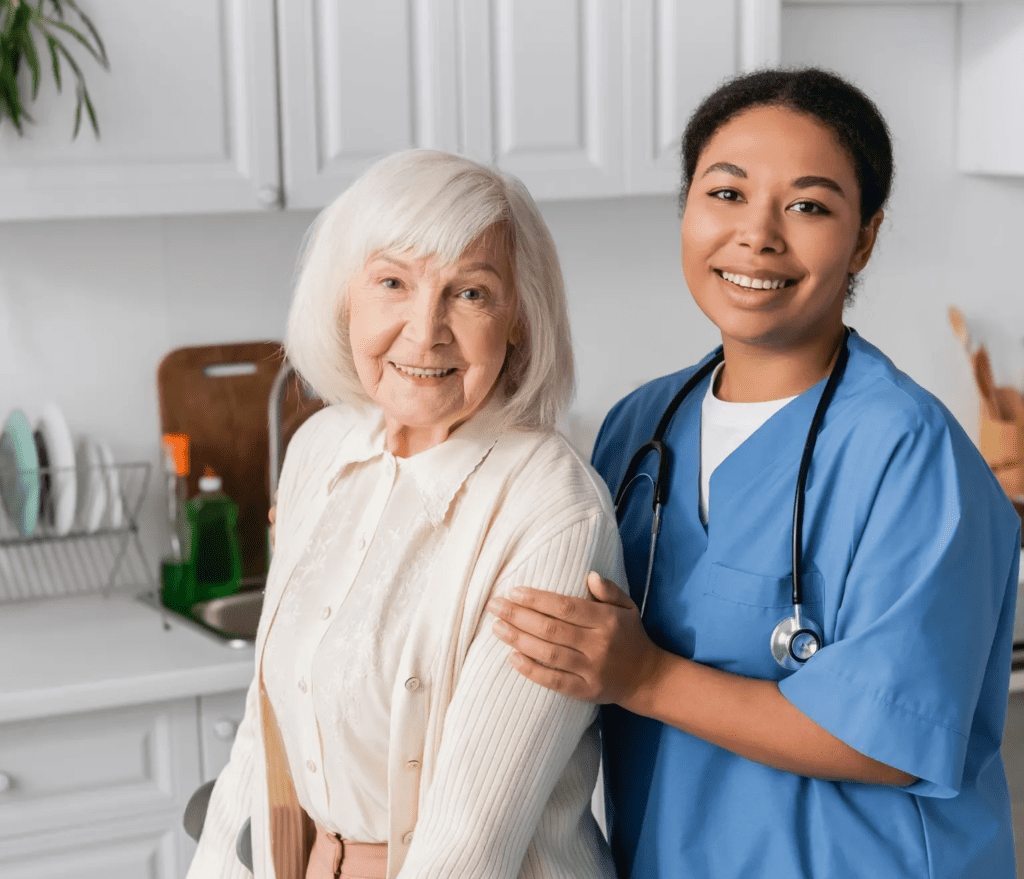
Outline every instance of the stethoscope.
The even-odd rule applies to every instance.
[[[823,635],[819,626],[803,613],[801,564],[802,550],[802,528],[806,479],[820,426],[848,359],[848,339],[851,331],[845,327],[843,342],[813,415],[805,442],[797,476],[793,513],[792,548],[792,592],[793,614],[779,622],[773,630],[770,641],[771,653],[780,666],[791,670],[797,669],[823,646]],[[650,587],[663,506],[667,499],[670,476],[670,455],[664,437],[676,412],[683,401],[724,359],[723,349],[719,347],[708,361],[693,374],[671,400],[657,425],[652,439],[640,447],[631,459],[615,498],[616,517],[620,522],[628,490],[638,478],[647,478],[653,485],[653,519],[645,583],[640,608],[641,619],[645,610]],[[658,457],[656,478],[638,471],[651,452]]]

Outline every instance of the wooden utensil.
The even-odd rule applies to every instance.
[[[973,356],[975,349],[975,344],[970,332],[969,324],[961,311],[955,306],[949,306],[948,311],[949,321],[953,329],[956,336],[969,357]]]
[[[987,350],[983,344],[977,348],[973,356],[975,378],[982,398],[989,407],[992,417],[1001,421],[1008,420],[1010,416],[1003,408],[992,373],[990,360]]]
[[[198,493],[198,479],[207,464],[222,478],[224,491],[240,506],[238,520],[244,579],[259,578],[266,572],[267,513],[269,508],[268,409],[270,387],[285,358],[279,341],[258,341],[177,349],[168,353],[157,368],[161,433],[187,434],[190,439],[190,471],[187,484],[189,498]],[[282,411],[290,432],[281,438],[285,443],[299,423],[322,405],[289,388],[283,396]]]

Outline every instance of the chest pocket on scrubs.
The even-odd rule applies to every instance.
[[[771,634],[778,622],[793,613],[791,576],[775,577],[739,570],[716,563],[711,566],[703,599],[703,612],[696,626],[697,638],[694,660],[731,672],[757,678],[780,680],[790,673],[777,664],[771,653],[770,643]],[[820,573],[814,570],[805,570],[802,580],[805,613],[824,628],[822,613],[823,582]]]

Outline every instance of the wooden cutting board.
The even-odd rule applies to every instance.
[[[268,410],[271,386],[285,359],[281,343],[270,340],[179,348],[168,353],[159,364],[157,375],[161,433],[180,433],[190,436],[189,498],[198,493],[198,480],[208,464],[222,479],[224,492],[239,505],[239,532],[244,578],[259,578],[267,571],[266,547],[267,517],[269,506]],[[282,397],[282,450],[299,425],[323,404],[307,395],[293,374]]]

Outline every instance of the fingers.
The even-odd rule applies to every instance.
[[[592,626],[596,618],[594,602],[586,598],[577,598],[543,590],[520,586],[512,589],[509,596],[511,600],[495,599],[498,603],[503,602],[503,609],[508,606],[525,608],[545,616],[580,626]],[[501,615],[495,609],[490,610],[497,615]]]
[[[604,579],[596,571],[588,573],[587,582],[588,589],[595,600],[625,608],[632,608],[636,606],[627,593],[621,589],[614,582]]]
[[[574,674],[545,666],[518,652],[514,652],[509,660],[519,673],[530,680],[547,688],[581,700],[595,702],[597,700],[593,686],[584,679]]]
[[[509,625],[501,620],[496,620],[492,627],[497,636],[511,646],[522,656],[549,669],[567,672],[576,675],[582,674],[586,667],[583,655],[576,649],[550,641]]]
[[[581,641],[586,633],[584,628],[563,618],[557,618],[511,601],[496,596],[488,603],[488,610],[499,618],[495,625],[495,632],[506,642],[519,647],[514,638],[520,633],[531,637],[533,642],[546,643],[557,647],[561,646],[575,648]],[[539,660],[548,664],[544,656],[536,655]]]

